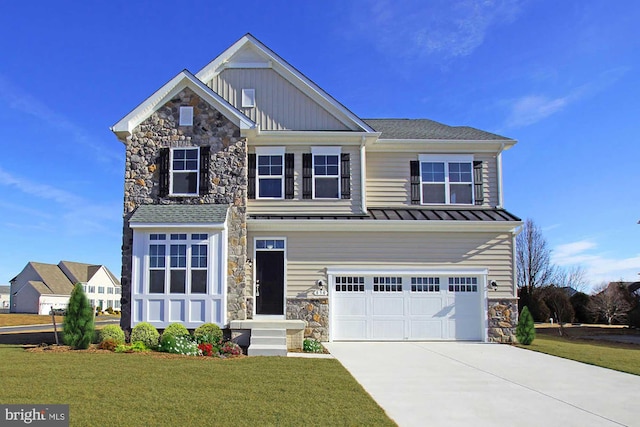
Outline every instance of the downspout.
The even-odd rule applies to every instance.
[[[503,192],[502,188],[503,184],[502,163],[502,153],[506,144],[502,143],[497,155],[497,163],[498,185],[497,189],[498,195],[498,204],[497,208],[503,208],[504,204],[503,197]]]
[[[361,208],[363,214],[367,214],[366,193],[366,156],[365,143],[366,139],[364,135],[361,136],[360,152],[360,156],[361,192]]]

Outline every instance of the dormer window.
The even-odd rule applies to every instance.
[[[242,89],[242,99],[241,104],[243,108],[251,108],[255,107],[255,89]]]
[[[193,124],[193,107],[191,106],[181,106],[180,109],[179,125],[182,126],[192,126]]]

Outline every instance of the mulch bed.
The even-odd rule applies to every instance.
[[[113,352],[109,350],[100,349],[97,345],[92,344],[88,349],[81,350],[73,349],[69,346],[59,345],[24,346],[25,351],[32,353],[100,353],[104,354]],[[165,359],[182,359],[186,358],[193,359],[210,359],[225,360],[218,357],[189,356],[187,355],[175,354],[153,351],[147,351],[143,352],[119,353],[122,354],[141,355]],[[247,357],[244,355],[240,355],[236,356],[229,356],[224,359],[237,359]]]

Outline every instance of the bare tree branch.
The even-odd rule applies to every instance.
[[[531,219],[527,219],[520,234],[516,237],[516,255],[517,277],[517,283],[519,287],[527,287],[531,294],[534,288],[549,284],[550,280],[553,276],[554,268],[550,261],[551,252],[544,237],[539,227]]]

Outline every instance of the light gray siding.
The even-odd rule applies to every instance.
[[[272,69],[254,69],[234,68],[223,71],[207,83],[213,90],[247,116],[257,123],[262,130],[352,130]],[[242,89],[255,89],[256,106],[252,108],[241,108]]]
[[[416,153],[372,152],[366,152],[367,162],[366,168],[367,202],[367,207],[388,207],[411,206],[410,189],[410,161],[419,159]],[[497,164],[496,155],[484,154],[474,154],[474,160],[483,161],[483,178],[484,206],[496,206],[498,202],[498,187]]]
[[[248,214],[330,214],[342,215],[349,214],[361,214],[361,178],[360,155],[359,147],[353,146],[342,146],[342,153],[350,153],[351,180],[351,199],[317,199],[302,199],[302,154],[311,152],[311,146],[286,146],[286,153],[294,153],[294,199],[249,199],[247,204]],[[250,146],[249,152],[256,152]]]
[[[314,290],[318,279],[326,280],[326,267],[374,268],[441,269],[472,268],[489,270],[488,280],[496,280],[499,286],[498,292],[491,291],[491,297],[513,297],[513,241],[511,233],[503,233],[385,232],[332,232],[329,224],[326,232],[293,232],[271,233],[270,237],[287,237],[286,267],[287,297],[305,297]],[[253,254],[253,237],[262,237],[265,233],[255,234],[249,229],[250,254]]]

